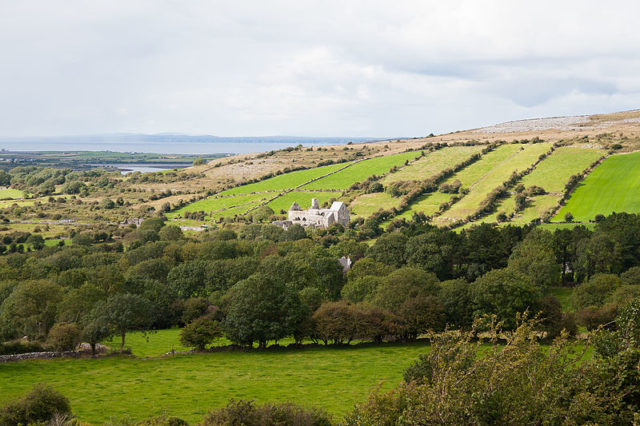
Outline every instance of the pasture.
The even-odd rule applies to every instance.
[[[19,199],[25,198],[26,194],[21,190],[10,188],[0,188],[0,200]]]
[[[400,198],[395,198],[387,193],[382,192],[380,193],[364,194],[357,197],[350,205],[351,215],[355,217],[357,216],[366,218],[381,209],[387,210],[398,206],[401,200]]]
[[[0,364],[0,404],[29,391],[34,384],[44,382],[56,388],[69,398],[74,412],[80,420],[97,424],[126,416],[138,420],[165,413],[180,417],[192,423],[201,421],[208,410],[225,405],[229,399],[254,399],[259,402],[274,401],[291,401],[323,408],[339,418],[348,412],[356,402],[365,400],[368,394],[379,386],[387,390],[401,381],[403,371],[422,353],[429,349],[424,343],[362,347],[314,347],[296,350],[248,352],[228,351],[200,354],[180,355],[145,360],[118,356],[96,359],[34,361]],[[158,335],[151,335],[150,342]]]
[[[460,201],[453,205],[451,209],[444,213],[441,217],[443,221],[455,221],[464,219],[476,211],[481,202],[485,199],[491,191],[499,186],[511,176],[515,172],[522,172],[533,164],[538,158],[542,154],[549,150],[551,144],[543,143],[538,144],[524,145],[516,145],[523,148],[505,158],[471,184],[462,184],[469,189],[469,193],[462,197]],[[470,168],[483,161],[481,160],[468,168]],[[514,145],[507,145],[499,148],[511,147]],[[454,175],[451,179],[455,180],[456,176]]]
[[[305,185],[302,189],[312,190],[331,189],[347,189],[356,182],[360,182],[365,180],[372,175],[383,175],[387,173],[394,167],[400,167],[404,165],[406,161],[412,161],[422,153],[419,151],[415,151],[381,157],[377,157],[361,161],[339,172]]]
[[[385,185],[394,182],[416,180],[423,180],[436,175],[448,168],[451,168],[469,158],[473,155],[481,152],[485,146],[481,145],[476,145],[472,146],[456,146],[444,148],[431,153],[427,153],[425,157],[418,160],[394,173],[387,175],[381,182]]]
[[[560,209],[554,220],[559,221],[564,220],[564,215],[569,212],[573,215],[575,221],[586,221],[593,220],[597,214],[607,215],[616,212],[623,212],[636,213],[640,212],[640,170],[640,151],[635,153],[615,155],[606,159],[587,176],[574,192],[566,205]]]

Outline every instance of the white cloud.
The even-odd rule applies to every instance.
[[[281,1],[257,2],[142,0],[80,1],[32,0],[0,3],[0,136],[54,135],[111,132],[177,132],[228,135],[294,134],[298,135],[409,136],[460,129],[526,117],[603,112],[639,107],[640,99],[640,50],[640,32],[635,21],[640,11],[640,3],[632,1],[501,1]]]

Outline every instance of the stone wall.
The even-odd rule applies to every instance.
[[[67,358],[78,358],[85,354],[81,352],[69,351],[63,352],[36,352],[17,354],[4,355],[0,355],[0,363],[28,360],[44,359]]]

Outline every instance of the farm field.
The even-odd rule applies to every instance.
[[[73,411],[83,421],[99,424],[129,415],[134,421],[165,413],[183,418],[191,423],[200,421],[209,409],[222,406],[230,399],[254,399],[259,402],[274,401],[294,401],[323,408],[339,418],[348,412],[356,402],[365,400],[368,394],[380,385],[387,390],[401,381],[403,371],[422,353],[429,349],[424,343],[389,345],[373,347],[318,347],[299,350],[252,352],[223,352],[203,354],[180,355],[165,358],[143,360],[118,356],[99,359],[29,361],[0,365],[0,404],[28,391],[36,383],[45,382],[65,394],[70,400]]]
[[[224,197],[212,197],[189,204],[180,209],[170,213],[167,213],[167,217],[171,218],[178,215],[182,215],[186,212],[204,211],[208,213],[230,208],[232,207],[254,203],[265,199],[276,194],[271,195],[268,193],[260,193],[256,194],[240,195]]]
[[[449,201],[453,195],[439,192],[432,192],[434,193],[425,194],[419,197],[415,202],[411,204],[407,210],[398,216],[400,218],[405,218],[410,219],[414,213],[421,212],[428,216],[432,215],[438,211],[441,204]]]
[[[446,169],[454,166],[469,158],[473,155],[481,152],[485,146],[481,145],[476,145],[472,146],[457,146],[444,148],[431,153],[427,153],[425,157],[418,160],[394,173],[387,175],[381,182],[385,185],[394,182],[416,180],[423,180],[436,175]]]
[[[331,189],[347,189],[354,183],[363,181],[373,175],[382,175],[388,172],[392,167],[401,167],[407,161],[412,161],[422,153],[419,150],[412,152],[408,152],[387,156],[368,159],[357,163],[339,172],[323,178],[304,186],[302,189],[312,190]]]
[[[597,214],[607,215],[616,212],[623,212],[636,213],[640,212],[640,170],[640,151],[628,154],[615,155],[606,159],[587,176],[574,192],[566,205],[561,208],[553,220],[558,221],[564,220],[564,215],[569,212],[573,215],[575,221],[586,221],[593,220]]]
[[[520,145],[523,149],[515,152],[509,156],[503,158],[502,162],[497,164],[471,184],[468,183],[467,176],[465,176],[466,183],[461,179],[463,186],[469,189],[469,193],[463,197],[460,201],[453,205],[451,209],[438,218],[439,223],[447,223],[454,221],[462,220],[476,211],[481,203],[491,191],[500,185],[510,177],[516,171],[520,172],[531,166],[538,158],[542,154],[549,150],[551,144],[543,143],[538,144],[526,145]],[[471,168],[477,164],[482,163],[482,160],[468,167]],[[449,180],[456,180],[455,175]],[[461,174],[463,174],[466,169],[464,169]],[[505,145],[509,147],[513,145]],[[477,173],[472,176],[477,176]]]
[[[239,186],[222,192],[218,194],[223,196],[227,195],[248,194],[255,192],[272,191],[281,191],[294,188],[308,181],[340,169],[348,165],[350,163],[340,163],[331,165],[309,169],[296,171],[283,174],[251,184]]]
[[[0,188],[0,200],[15,199],[20,199],[25,197],[27,195],[22,191],[17,189],[9,188]]]
[[[353,217],[367,217],[381,209],[389,209],[398,206],[401,200],[400,198],[395,198],[387,193],[381,192],[382,193],[363,194],[350,203],[350,212]]]
[[[449,183],[458,180],[462,183],[462,188],[468,188],[478,181],[489,172],[513,155],[518,153],[523,146],[520,144],[506,144],[498,147],[492,151],[482,156],[481,159],[455,174],[446,181]]]

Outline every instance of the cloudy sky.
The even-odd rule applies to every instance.
[[[269,1],[129,0],[0,0],[0,137],[70,135],[121,132],[175,132],[229,136],[286,135],[329,136],[413,136],[471,128],[514,119],[617,111],[640,108],[640,3],[636,1],[543,1],[317,0]]]

